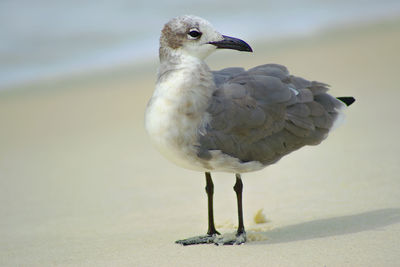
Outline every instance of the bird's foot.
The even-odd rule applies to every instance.
[[[247,238],[246,236],[246,232],[240,232],[242,233],[230,234],[226,234],[220,237],[217,237],[214,241],[215,245],[240,245],[246,242]]]
[[[211,235],[207,234],[207,235],[193,237],[181,240],[174,241],[176,242],[174,243],[180,244],[184,246],[190,245],[205,244],[215,243],[215,239],[217,239],[217,234],[213,234]]]

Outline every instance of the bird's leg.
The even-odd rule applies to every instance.
[[[213,208],[213,200],[214,186],[212,180],[211,175],[209,172],[205,172],[206,181],[206,185],[205,189],[207,194],[208,200],[208,230],[206,235],[202,236],[198,236],[185,239],[176,241],[176,243],[184,245],[192,245],[199,244],[214,243],[215,238],[216,240],[216,235],[217,235],[221,234],[216,230],[214,223]]]
[[[244,228],[243,217],[242,198],[243,184],[241,178],[241,176],[238,172],[236,175],[236,182],[233,188],[235,192],[237,197],[238,215],[238,228],[235,236],[231,238],[221,238],[217,241],[216,242],[217,244],[230,245],[239,245],[245,242],[246,242],[246,233]]]
[[[234,191],[235,191],[237,196],[238,216],[238,226],[237,233],[236,235],[238,236],[244,233],[245,233],[244,225],[243,220],[243,216],[242,197],[243,185],[240,174],[236,174],[236,182],[234,186]]]
[[[220,233],[216,230],[214,222],[213,209],[213,199],[214,189],[214,185],[212,181],[211,174],[208,172],[205,173],[206,179],[206,185],[205,189],[207,194],[208,200],[208,229],[207,234],[211,236],[218,234],[219,235]]]

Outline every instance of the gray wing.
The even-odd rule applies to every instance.
[[[219,150],[244,162],[258,161],[266,165],[275,162],[285,155],[303,146],[319,144],[327,135],[338,115],[338,110],[342,105],[341,101],[327,94],[328,86],[322,83],[308,81],[302,78],[290,75],[286,67],[275,64],[269,64],[256,67],[247,71],[241,68],[230,68],[213,72],[214,78],[217,88],[213,95],[211,103],[207,110],[211,118],[209,123],[199,134],[199,140],[198,156],[209,160],[211,150]]]

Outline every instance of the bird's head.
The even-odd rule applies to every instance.
[[[242,51],[252,52],[252,48],[245,42],[239,39],[223,35],[216,31],[208,21],[198,17],[190,15],[185,15],[183,16],[175,17],[165,24],[160,37],[160,59],[162,60],[173,54],[187,54],[198,58],[203,59],[217,49],[232,49]]]

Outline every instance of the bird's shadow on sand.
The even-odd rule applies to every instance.
[[[316,220],[274,229],[262,233],[269,239],[265,241],[249,243],[252,244],[273,244],[282,243],[328,237],[356,233],[364,231],[377,229],[400,222],[400,208],[392,208],[388,209],[382,209],[351,215]]]

